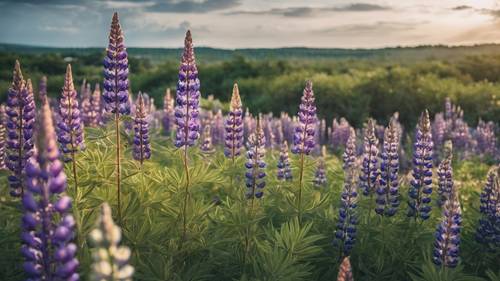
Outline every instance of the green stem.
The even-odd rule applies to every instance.
[[[188,146],[186,145],[184,148],[184,153],[183,157],[184,163],[184,168],[186,176],[186,181],[184,199],[182,215],[183,225],[183,229],[181,239],[180,248],[182,248],[182,243],[186,240],[187,226],[187,209],[189,193],[190,179],[188,163],[188,159],[187,150]]]
[[[119,123],[119,119],[118,106],[116,109],[115,118],[116,140],[116,166],[117,170],[116,177],[117,190],[118,218],[118,224],[120,225],[122,224],[121,203],[121,171],[120,150],[120,133],[119,129],[120,125]]]
[[[299,226],[301,222],[302,212],[301,204],[302,198],[302,190],[303,182],[304,162],[304,154],[305,153],[301,152],[301,156],[299,168],[300,169],[299,176],[299,182],[298,201],[297,206],[298,216]]]

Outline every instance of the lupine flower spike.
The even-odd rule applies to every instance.
[[[119,21],[117,12],[113,14],[109,39],[109,44],[106,50],[106,56],[104,60],[104,90],[103,95],[104,103],[104,107],[107,112],[114,115],[116,139],[116,174],[117,192],[118,214],[118,221],[121,222],[121,161],[120,153],[121,149],[120,140],[120,116],[130,114],[129,95],[129,85],[128,76],[129,72],[128,63],[128,55],[124,43],[124,36]]]
[[[461,210],[459,200],[457,188],[451,184],[449,197],[447,198],[443,208],[443,214],[441,222],[438,224],[436,232],[436,239],[434,245],[433,261],[436,265],[453,268],[457,266],[459,258],[460,232],[462,220]]]
[[[277,179],[281,181],[285,180],[286,181],[291,181],[293,177],[291,172],[289,156],[288,149],[288,144],[286,140],[285,140],[281,146],[279,159],[278,162],[277,166],[278,170],[277,175]]]
[[[101,120],[101,111],[102,113],[101,104],[101,94],[100,87],[98,83],[96,83],[94,90],[90,99],[90,111],[88,117],[89,121],[88,119],[89,126],[93,127],[97,127],[100,124]]]
[[[315,177],[313,181],[314,185],[317,187],[326,186],[327,182],[326,173],[326,166],[325,162],[326,154],[326,148],[324,145],[322,148],[322,155],[319,159],[318,161],[318,165],[315,173]]]
[[[210,125],[206,125],[204,128],[203,133],[202,143],[200,147],[200,150],[206,153],[209,153],[214,151],[214,148],[212,142],[212,138],[211,127]]]
[[[500,249],[500,165],[497,165],[488,172],[486,183],[481,194],[480,199],[481,204],[480,209],[481,216],[476,234],[476,240],[492,250],[496,250]]]
[[[187,31],[185,39],[185,44],[179,71],[179,79],[177,87],[175,113],[177,129],[176,134],[175,146],[179,148],[193,146],[195,142],[200,136],[199,106],[200,90],[200,82],[198,78],[198,72],[195,60],[195,56],[193,46],[192,39],[190,31]]]
[[[2,103],[2,105],[0,105],[0,170],[2,170],[6,168],[5,162],[6,154],[6,136],[7,138],[6,131],[6,120],[4,119],[5,115],[5,107]]]
[[[149,125],[144,105],[144,101],[142,93],[139,93],[136,104],[135,108],[134,127],[134,132],[133,155],[134,159],[140,161],[141,165],[142,165],[145,159],[150,159],[151,155],[151,150],[149,136]]]
[[[101,207],[101,213],[97,222],[96,227],[89,235],[90,241],[94,248],[92,251],[93,262],[91,269],[90,280],[96,281],[100,281],[104,280],[109,281],[131,281],[134,269],[129,263],[131,252],[129,248],[125,246],[120,246],[121,238],[121,230],[113,221],[111,213],[111,209],[107,203],[104,203]]]
[[[416,219],[421,218],[422,220],[426,220],[430,217],[431,205],[430,207],[432,188],[432,178],[433,156],[433,143],[429,115],[426,110],[421,116],[419,123],[417,126],[416,139],[414,146],[413,161],[413,169],[412,174],[413,178],[410,183],[408,208],[408,216],[413,217]]]
[[[231,158],[233,162],[236,156],[240,155],[240,151],[243,144],[243,117],[242,104],[241,99],[239,93],[238,85],[234,84],[230,107],[229,115],[226,120],[225,125],[225,148],[224,152],[227,157]]]
[[[316,111],[315,100],[311,81],[307,81],[303,94],[299,108],[298,117],[298,123],[295,128],[294,139],[293,137],[294,144],[292,149],[292,153],[300,155],[299,172],[299,187],[297,201],[298,219],[301,220],[301,211],[302,191],[305,155],[308,155],[315,146],[316,117]]]
[[[364,131],[364,145],[363,160],[362,164],[361,173],[359,177],[360,183],[360,187],[363,191],[363,195],[367,196],[371,196],[375,193],[377,184],[377,180],[379,175],[378,168],[378,140],[375,134],[375,123],[373,119],[369,119],[367,123],[366,127]]]
[[[71,242],[74,235],[75,221],[69,213],[71,208],[71,199],[63,194],[66,188],[66,178],[62,163],[59,159],[59,151],[56,141],[56,135],[52,119],[52,113],[46,100],[42,107],[39,122],[39,128],[37,136],[37,153],[30,160],[26,167],[27,189],[22,200],[25,213],[22,219],[22,238],[23,244],[21,251],[25,259],[23,267],[30,280],[78,280],[79,276],[76,272],[79,263],[76,257],[77,246]]]
[[[344,179],[344,186],[341,195],[341,202],[339,210],[339,221],[336,226],[335,239],[334,243],[339,246],[341,253],[341,257],[345,257],[349,255],[355,243],[356,233],[356,226],[358,222],[356,211],[357,205],[357,197],[358,195],[355,175],[356,149],[355,143],[356,139],[355,131],[351,127],[350,134],[343,156],[343,166],[345,178]]]
[[[45,76],[43,76],[40,81],[39,84],[38,98],[40,103],[43,104],[45,100],[47,97],[47,77]]]
[[[170,88],[167,88],[164,98],[163,103],[164,101],[163,108],[163,115],[162,122],[163,128],[166,134],[170,136],[170,132],[172,132],[174,128],[174,99],[172,98]]]
[[[453,187],[453,181],[452,174],[453,176],[452,161],[452,145],[451,141],[446,141],[444,148],[444,158],[441,162],[438,167],[437,173],[438,177],[438,193],[439,197],[437,202],[440,207],[444,205],[449,198]]]
[[[344,257],[344,258],[340,266],[338,275],[337,280],[338,281],[354,281],[352,270],[349,257]]]
[[[247,160],[245,164],[247,171],[245,175],[246,179],[246,184],[247,190],[246,197],[252,200],[252,205],[254,198],[260,199],[263,195],[263,189],[265,186],[265,178],[266,174],[264,170],[267,164],[264,162],[265,150],[265,138],[264,133],[261,126],[260,117],[257,121],[257,126],[254,133],[250,135],[248,143]]]
[[[188,200],[190,179],[189,175],[188,156],[188,147],[193,146],[200,135],[199,105],[200,93],[200,82],[198,78],[198,72],[195,60],[195,55],[190,31],[188,29],[184,43],[184,49],[179,69],[179,79],[177,85],[175,113],[176,137],[174,142],[176,147],[184,149],[183,157],[186,180],[182,217],[183,223],[183,229],[181,239],[181,243],[186,239],[187,225],[186,216]]]
[[[25,167],[28,160],[33,154],[34,148],[33,138],[35,117],[35,105],[32,91],[29,91],[23,78],[19,62],[16,60],[13,76],[13,81],[11,86],[8,91],[7,100],[7,106],[6,111],[8,118],[6,125],[7,129],[7,152],[6,165],[11,172],[11,174],[8,178],[9,185],[11,189],[10,194],[15,197],[21,196],[24,192],[25,172]]]
[[[399,154],[398,156],[400,142],[399,137],[399,133],[397,125],[397,120],[393,117],[384,132],[383,150],[381,155],[380,174],[379,180],[376,192],[377,193],[376,206],[375,210],[377,214],[384,216],[393,216],[396,212],[400,204],[399,193],[399,182],[398,178],[399,166]]]

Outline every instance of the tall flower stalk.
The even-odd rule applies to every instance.
[[[476,233],[476,240],[489,248],[494,250],[500,248],[500,165],[497,165],[488,171],[487,179],[480,197],[480,203],[481,201],[480,210],[481,218],[480,218]]]
[[[226,120],[225,125],[225,148],[224,152],[226,157],[230,157],[234,166],[235,159],[240,153],[241,148],[243,144],[243,117],[242,104],[241,99],[239,93],[238,85],[234,83],[231,101],[229,115]]]
[[[376,191],[377,194],[375,211],[378,215],[391,217],[395,214],[400,204],[399,193],[399,182],[398,178],[399,166],[399,144],[400,144],[398,128],[396,122],[398,121],[393,117],[384,132],[383,150],[381,155],[380,174],[378,185]]]
[[[316,117],[316,111],[315,100],[312,85],[313,87],[312,81],[307,81],[303,94],[299,108],[298,117],[298,123],[295,128],[294,139],[294,145],[292,151],[295,154],[299,154],[300,159],[299,166],[299,182],[297,200],[298,221],[301,222],[302,210],[302,195],[304,171],[305,156],[308,155],[315,146]]]
[[[95,87],[90,99],[90,109],[88,117],[89,126],[93,127],[97,127],[100,124],[101,120],[101,111],[102,113],[101,104],[101,94],[100,87],[98,83],[96,83]]]
[[[245,194],[246,198],[250,201],[250,206],[248,210],[248,217],[250,221],[253,216],[253,212],[255,201],[255,199],[260,199],[264,195],[263,190],[266,184],[265,180],[266,174],[265,170],[266,164],[264,160],[265,152],[265,144],[266,142],[264,132],[261,125],[260,116],[257,120],[257,124],[254,132],[249,137],[247,154],[246,152],[247,160],[244,167],[248,170],[245,174],[247,190]],[[244,258],[245,262],[249,251],[250,243],[250,224],[247,227],[247,232],[245,238],[245,251]]]
[[[431,207],[432,179],[433,155],[433,145],[430,120],[428,112],[426,110],[421,116],[420,120],[417,126],[416,139],[414,144],[413,163],[413,169],[412,174],[413,178],[410,183],[408,208],[408,216],[417,219],[427,220],[430,216]]]
[[[356,181],[356,163],[356,135],[354,129],[350,128],[350,135],[343,155],[344,185],[341,195],[341,202],[339,210],[339,221],[336,226],[335,238],[334,242],[339,246],[340,252],[340,258],[349,256],[352,249],[355,243],[356,233],[356,226],[358,222],[356,211],[357,205],[357,197],[358,197]]]
[[[196,140],[200,137],[199,102],[200,96],[200,82],[198,78],[198,74],[192,40],[191,33],[188,29],[184,43],[184,49],[179,69],[179,79],[177,85],[175,113],[175,123],[177,127],[175,142],[175,146],[183,149],[183,158],[186,180],[183,204],[182,217],[182,234],[181,241],[186,240],[187,226],[187,211],[188,199],[190,195],[189,186],[190,188],[190,180],[188,160],[188,148],[194,145]]]
[[[65,156],[66,160],[72,162],[72,170],[75,187],[75,195],[78,190],[77,165],[77,153],[84,148],[84,144],[83,123],[80,116],[79,103],[78,105],[77,93],[74,87],[72,73],[71,65],[68,64],[66,72],[64,85],[62,91],[60,102],[59,114],[62,122],[58,122],[58,139],[62,151]]]
[[[47,77],[43,75],[39,83],[38,96],[38,97],[40,104],[43,104],[45,100],[47,97]]]
[[[37,134],[37,153],[30,160],[26,167],[27,187],[22,200],[25,213],[22,219],[22,236],[23,244],[21,251],[25,259],[23,267],[30,280],[78,280],[79,276],[76,272],[79,263],[76,257],[77,246],[71,242],[74,234],[75,222],[73,218],[69,213],[71,208],[71,199],[63,194],[66,188],[66,178],[62,163],[59,159],[59,151],[56,141],[56,135],[52,119],[52,113],[46,100],[42,106]]]
[[[129,95],[129,85],[128,76],[129,72],[128,61],[128,55],[124,43],[124,36],[119,21],[117,12],[113,14],[109,38],[109,44],[106,50],[106,56],[104,60],[104,87],[103,97],[105,110],[109,113],[114,115],[116,139],[116,178],[117,192],[118,214],[118,221],[120,224],[122,220],[121,209],[121,158],[120,129],[120,116],[130,114]]]
[[[26,83],[23,77],[20,66],[19,61],[16,61],[13,73],[13,81],[11,86],[8,91],[6,112],[8,120],[6,124],[7,130],[7,153],[6,166],[11,172],[8,178],[9,185],[11,189],[10,194],[14,197],[22,196],[24,192],[25,172],[25,167],[29,158],[33,155],[34,149],[33,135],[34,131],[35,113],[35,106],[33,92],[29,91]]]
[[[436,239],[434,245],[433,262],[437,265],[445,267],[453,268],[457,266],[459,258],[460,230],[461,229],[462,217],[457,188],[453,186],[452,173],[450,169],[450,193],[444,204],[442,218],[436,229]]]
[[[439,206],[443,206],[450,197],[452,191],[453,185],[453,181],[452,174],[453,176],[452,159],[452,142],[449,140],[445,142],[444,149],[444,159],[440,163],[438,167],[437,173],[438,177],[438,193],[439,197],[437,202]]]
[[[7,118],[5,110],[6,110],[4,105],[2,103],[0,106],[0,170],[6,169],[6,163],[5,165],[6,155],[6,151],[7,141],[6,136],[7,138],[6,131],[6,126]]]
[[[100,281],[104,280],[109,281],[131,281],[134,269],[129,263],[131,252],[129,248],[125,246],[120,246],[121,238],[121,230],[114,222],[112,218],[111,209],[107,203],[104,203],[101,207],[101,212],[95,227],[89,235],[90,240],[94,248],[92,252],[93,263],[91,269],[90,280],[96,281]]]
[[[135,108],[134,127],[133,155],[134,159],[139,161],[142,167],[143,162],[151,157],[151,150],[149,136],[149,124],[147,118],[147,114],[144,105],[144,101],[142,93],[139,93],[136,104]]]

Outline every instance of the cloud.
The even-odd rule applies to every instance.
[[[383,6],[374,4],[364,3],[354,3],[346,6],[333,8],[334,11],[338,11],[357,12],[378,11],[390,10],[391,8],[387,6]]]
[[[416,26],[420,24],[427,23],[425,22],[418,23],[400,22],[379,21],[371,24],[353,24],[341,25],[329,28],[317,30],[316,32],[330,35],[335,34],[335,35],[372,34],[375,36],[379,36],[382,33],[390,33],[403,31],[407,31],[416,29]]]
[[[452,8],[452,10],[459,11],[464,10],[468,10],[473,9],[473,7],[466,5],[458,5],[460,6],[456,6]]]
[[[213,11],[221,10],[234,7],[240,5],[240,0],[185,0],[183,1],[166,0],[162,1],[157,1],[152,5],[145,9],[150,12],[173,13],[205,13]]]
[[[346,6],[324,7],[304,7],[306,6],[299,7],[279,8],[275,8],[267,10],[253,11],[231,11],[224,14],[229,15],[245,15],[243,14],[252,15],[276,15],[288,17],[310,17],[326,12],[365,12],[380,11],[391,10],[391,8],[387,6],[382,6],[373,4],[363,3],[354,3]]]

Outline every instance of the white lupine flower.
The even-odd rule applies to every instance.
[[[92,266],[91,280],[96,281],[130,281],[134,272],[134,268],[127,263],[131,255],[131,251],[128,247],[119,245],[121,240],[121,229],[116,225],[115,225],[111,215],[111,210],[108,204],[104,203],[101,209],[101,214],[96,225],[96,228],[90,233],[89,237],[94,247],[92,255],[94,262]]]

